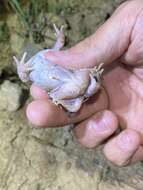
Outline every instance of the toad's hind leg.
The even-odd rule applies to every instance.
[[[17,67],[20,65],[24,65],[25,63],[25,59],[27,55],[27,51],[26,53],[25,51],[20,61],[14,56],[13,57],[14,60]]]
[[[25,69],[25,71],[28,70],[26,71],[31,71],[33,69],[32,66],[32,64],[31,66],[29,60],[27,63],[25,60],[27,55],[27,51],[26,53],[25,51],[20,61],[14,56],[13,57],[13,58],[18,69]]]
[[[62,25],[59,30],[58,27],[54,24],[53,24],[55,32],[55,34],[57,39],[55,44],[53,48],[55,50],[59,50],[64,46],[65,42],[65,36],[63,30],[64,26]]]
[[[23,82],[27,82],[29,79],[29,72],[33,70],[34,69],[30,66],[29,62],[25,62],[26,56],[27,56],[27,52],[25,52],[22,57],[21,60],[19,60],[14,56],[13,58],[15,62],[17,68],[17,72],[19,77]]]

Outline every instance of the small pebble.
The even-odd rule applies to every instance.
[[[10,82],[11,81],[5,80],[0,86],[0,111],[7,110],[5,111],[10,111],[10,112],[18,110],[18,109],[21,105],[21,101],[22,93],[23,92],[22,87],[21,88],[18,84]]]

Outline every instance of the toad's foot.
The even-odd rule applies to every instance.
[[[98,66],[96,66],[90,70],[91,73],[93,77],[96,77],[99,82],[101,79],[102,74],[104,70],[102,67],[103,67],[104,63],[102,63]]]
[[[33,70],[33,68],[29,66],[28,61],[26,64],[25,61],[25,57],[26,59],[27,52],[25,52],[22,57],[20,61],[14,56],[15,57],[13,57],[17,68],[17,72],[19,76],[20,79],[24,82],[30,81],[29,80],[29,72]]]
[[[65,36],[63,30],[64,26],[62,25],[59,30],[55,24],[53,24],[55,32],[55,34],[57,38],[57,40],[53,48],[55,50],[59,50],[64,46],[65,42]]]

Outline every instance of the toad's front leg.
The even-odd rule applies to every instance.
[[[54,24],[53,24],[55,32],[55,34],[57,39],[55,44],[53,48],[55,50],[59,50],[64,46],[65,42],[65,36],[63,30],[64,26],[62,25],[59,30],[58,27]]]

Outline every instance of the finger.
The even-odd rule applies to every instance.
[[[126,129],[117,136],[115,137],[106,144],[104,148],[104,153],[108,160],[109,160],[115,164],[119,166],[123,166],[128,164],[133,156],[139,148],[141,143],[141,141],[139,133],[134,130],[128,129]]]
[[[75,68],[79,68],[92,67],[99,64],[103,62],[103,63],[107,64],[112,62],[121,56],[128,48],[130,43],[130,39],[131,33],[134,27],[136,20],[138,14],[143,7],[143,3],[140,2],[142,1],[128,1],[118,8],[110,19],[97,30],[94,34],[78,44],[72,48],[68,50],[56,52],[52,51],[48,51],[45,55],[47,59],[49,59],[54,63],[63,65],[66,67]]]
[[[44,90],[43,90],[34,84],[32,84],[30,88],[30,92],[31,96],[35,99],[48,99],[48,95],[46,91]]]
[[[140,13],[136,19],[136,21],[134,27],[132,31],[131,38],[130,36],[131,40],[130,45],[126,52],[122,58],[122,61],[128,64],[133,64],[131,65],[137,64],[135,65],[140,64],[142,64],[143,62],[143,34],[142,36],[143,32],[143,27],[142,23],[143,17],[143,11],[141,12]],[[142,4],[143,6],[143,1]]]
[[[141,145],[139,148],[133,156],[130,162],[130,164],[131,164],[135,163],[139,161],[143,161],[143,148]]]
[[[74,131],[75,135],[80,143],[85,146],[89,148],[95,147],[101,143],[113,134],[116,130],[118,126],[118,124],[117,117],[110,111],[106,110],[104,111],[103,111],[96,113],[89,118],[77,125],[74,129]]]
[[[75,123],[80,121],[90,116],[94,113],[101,110],[106,109],[107,107],[108,102],[107,97],[104,91],[100,92],[102,93],[99,93],[88,101],[84,103],[81,109],[78,113],[75,113],[75,116],[69,116],[66,111],[52,103],[51,100],[46,99],[42,100],[38,100],[34,101],[28,105],[27,110],[27,116],[28,118],[34,125],[46,127],[59,126],[71,123]]]

